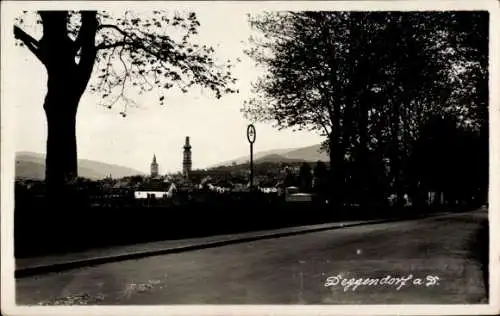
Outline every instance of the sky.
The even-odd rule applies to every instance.
[[[241,59],[233,73],[239,80],[237,88],[241,91],[236,95],[228,95],[218,100],[208,93],[202,94],[198,88],[187,94],[179,94],[170,91],[165,95],[166,106],[160,106],[157,93],[134,99],[139,102],[139,107],[129,109],[126,119],[118,114],[123,108],[117,107],[110,110],[99,105],[101,100],[96,96],[86,92],[81,100],[77,118],[77,142],[79,158],[90,159],[130,167],[147,173],[154,153],[157,158],[161,173],[180,171],[182,166],[182,148],[186,136],[190,137],[192,146],[193,168],[202,168],[249,154],[249,146],[246,136],[246,128],[249,123],[240,112],[243,102],[250,97],[250,85],[259,75],[252,60],[243,54],[244,44],[252,33],[244,10],[232,10],[230,14],[216,10],[201,9],[195,11],[201,24],[199,34],[202,41],[214,47],[219,58]],[[13,37],[5,45],[12,45],[8,48],[14,55],[7,68],[17,75],[9,77],[9,86],[16,90],[13,99],[16,117],[16,151],[30,151],[45,154],[46,128],[45,116],[42,106],[45,94],[46,78],[45,68],[26,48],[14,46]],[[279,131],[268,124],[256,123],[257,138],[254,148],[255,152],[281,148],[294,148],[318,144],[323,140],[319,135],[309,132]]]
[[[233,73],[239,80],[239,94],[226,96],[218,100],[193,90],[188,94],[177,95],[171,92],[166,95],[166,106],[160,106],[157,93],[137,99],[140,107],[129,109],[126,119],[119,115],[120,107],[109,110],[99,105],[101,99],[87,93],[81,99],[77,120],[78,157],[131,167],[143,172],[148,172],[152,157],[155,153],[162,173],[180,171],[182,164],[182,148],[186,135],[191,138],[193,157],[193,168],[202,168],[249,154],[249,145],[246,139],[246,127],[249,122],[244,119],[240,111],[244,101],[251,96],[250,85],[259,75],[252,61],[243,54],[244,44],[252,33],[245,14],[249,11],[255,13],[267,9],[329,9],[333,7],[344,10],[348,8],[365,10],[371,6],[373,10],[412,10],[421,9],[417,1],[401,3],[397,1],[357,2],[314,1],[300,2],[268,2],[250,1],[229,3],[204,1],[194,4],[182,1],[173,3],[165,2],[127,2],[127,8],[138,8],[142,10],[157,10],[168,5],[188,7],[197,13],[201,25],[199,29],[200,36],[205,43],[213,46],[220,57],[242,60]],[[5,130],[9,128],[8,136],[12,135],[15,151],[30,151],[45,154],[46,130],[45,116],[42,107],[46,86],[46,74],[43,65],[25,48],[15,46],[11,27],[15,15],[12,10],[5,10],[6,4],[17,9],[39,8],[42,2],[45,9],[64,9],[82,6],[87,9],[91,6],[110,6],[117,10],[123,10],[123,3],[115,1],[105,2],[55,2],[30,1],[23,2],[22,8],[13,2],[2,2],[2,45],[2,136],[6,135]],[[296,148],[320,143],[323,139],[318,135],[308,132],[279,131],[267,124],[256,124],[257,138],[254,148],[256,152],[282,148]],[[447,5],[455,9],[462,7],[469,9],[473,5],[469,2],[463,1]],[[426,9],[447,9],[438,2],[426,2]],[[2,137],[3,144],[12,140]]]

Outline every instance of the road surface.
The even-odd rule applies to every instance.
[[[460,304],[487,303],[485,287],[475,241],[481,222],[487,221],[487,212],[471,212],[418,220],[361,226],[251,242],[206,249],[106,264],[57,273],[18,279],[16,288],[17,304],[26,305],[79,304],[102,304],[106,305],[125,304],[313,304]]]

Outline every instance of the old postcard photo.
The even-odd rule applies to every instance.
[[[181,314],[190,315],[253,314],[496,314],[500,313],[498,225],[499,160],[499,1],[274,1],[157,1],[5,1],[1,3],[2,149],[2,312],[7,315],[78,314]]]

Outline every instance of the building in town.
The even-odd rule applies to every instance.
[[[192,157],[190,141],[190,137],[188,135],[185,140],[185,142],[183,154],[183,174],[185,178],[188,178],[192,168]]]
[[[168,179],[162,179],[164,180],[154,181],[142,184],[135,189],[134,194],[135,199],[152,199],[150,198],[159,199],[168,199],[173,197],[177,191],[177,187],[174,182],[173,182]]]
[[[151,173],[151,177],[154,178],[158,176],[159,168],[159,166],[156,159],[156,157],[154,154],[153,159],[150,167]]]

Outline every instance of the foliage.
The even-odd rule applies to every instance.
[[[175,88],[185,93],[192,87],[197,86],[211,90],[218,99],[224,94],[237,92],[232,86],[237,80],[230,75],[233,65],[229,63],[218,63],[215,57],[213,48],[199,43],[196,37],[200,24],[194,12],[168,12],[155,10],[150,12],[139,12],[125,11],[122,16],[116,16],[104,11],[97,12],[81,11],[58,12],[67,23],[67,32],[63,39],[71,42],[75,63],[81,62],[85,48],[85,27],[93,17],[98,21],[94,31],[87,35],[91,40],[92,47],[95,51],[92,79],[89,88],[90,92],[99,93],[103,100],[103,104],[110,108],[117,103],[124,106],[123,116],[128,106],[136,104],[132,98],[134,94],[140,94],[156,90],[160,93],[158,99],[160,105],[165,103],[165,91]],[[44,47],[44,38],[50,31],[43,26],[43,37],[38,41],[23,31],[19,26],[43,25],[43,16],[52,13],[41,11],[33,18],[33,12],[25,11],[23,16],[18,18],[14,33],[20,44],[28,46],[45,64],[45,55],[55,48]],[[48,19],[54,19],[53,15]],[[85,15],[89,16],[86,20]]]
[[[250,16],[249,21],[258,34],[251,39],[253,45],[246,53],[267,72],[253,84],[253,96],[246,102],[243,112],[249,119],[274,122],[278,128],[307,129],[325,136],[324,148],[328,150],[332,166],[333,191],[342,197],[344,189],[375,192],[383,186],[400,197],[412,181],[421,181],[408,175],[410,157],[415,154],[414,146],[425,126],[432,123],[433,117],[447,117],[465,132],[487,134],[488,67],[488,12],[347,12],[271,12]],[[433,179],[446,177],[441,173],[434,173]],[[455,137],[454,131],[447,137]]]

